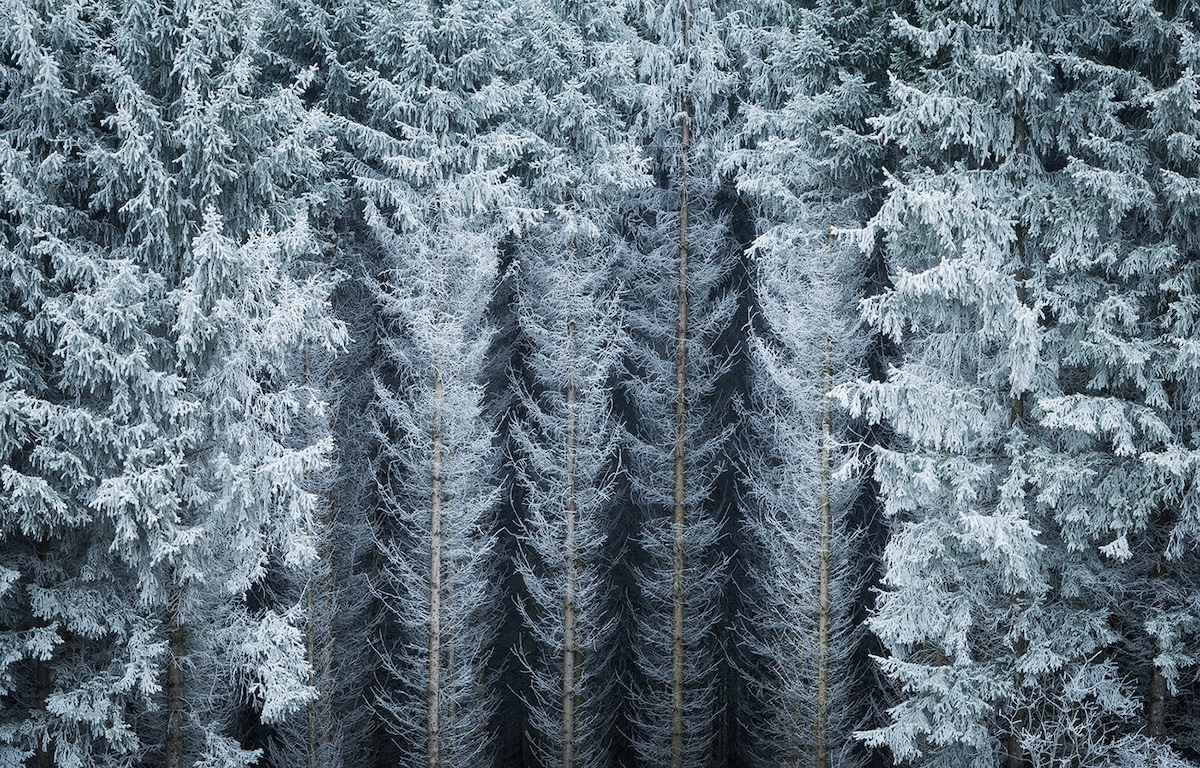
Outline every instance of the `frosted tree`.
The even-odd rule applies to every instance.
[[[324,392],[330,407],[323,420],[308,410],[301,424],[314,437],[327,430],[336,438],[331,467],[312,476],[312,488],[321,497],[312,535],[319,556],[304,569],[270,581],[270,602],[304,606],[304,642],[315,695],[303,712],[270,729],[263,765],[326,767],[372,765],[381,759],[381,725],[369,702],[380,664],[371,642],[380,613],[369,584],[376,565],[372,527],[375,499],[371,404],[374,398],[372,375],[376,359],[374,298],[369,270],[371,237],[356,205],[347,168],[357,162],[343,130],[329,132],[330,145],[308,182],[316,204],[310,208],[310,226],[318,247],[306,268],[336,273],[338,284],[330,298],[334,314],[345,323],[351,340],[348,348],[333,357],[314,344],[305,347],[295,373],[318,397]],[[360,73],[366,40],[362,27],[368,4],[297,1],[272,3],[264,24],[263,77],[285,82],[300,78],[305,84],[304,101],[332,126],[363,119],[365,107]]]
[[[585,765],[602,763],[614,735],[613,718],[619,708],[618,677],[613,674],[615,631],[609,613],[607,510],[612,500],[612,482],[616,467],[616,435],[611,413],[611,377],[619,359],[620,317],[612,287],[611,251],[598,241],[596,225],[577,213],[540,248],[521,259],[521,323],[530,347],[526,364],[537,377],[536,391],[525,394],[527,417],[515,430],[521,452],[517,471],[525,491],[525,517],[519,533],[523,557],[519,567],[528,595],[522,610],[537,648],[527,659],[533,689],[531,725],[547,764]],[[559,237],[569,239],[557,248]]]
[[[247,763],[257,752],[243,747],[234,721],[246,703],[268,724],[301,710],[312,696],[300,629],[303,619],[299,605],[264,605],[255,595],[269,577],[306,569],[316,555],[312,541],[314,498],[310,482],[331,449],[329,439],[303,429],[308,417],[320,421],[321,397],[299,376],[301,350],[318,348],[328,354],[344,343],[344,331],[327,314],[328,281],[304,274],[315,245],[305,221],[304,187],[320,156],[316,125],[299,101],[300,83],[271,84],[258,79],[264,4],[162,9],[133,4],[123,9],[113,55],[100,60],[114,95],[113,140],[94,154],[106,182],[104,203],[124,226],[124,239],[173,285],[169,323],[175,370],[187,380],[185,398],[196,405],[185,425],[185,461],[175,470],[182,499],[178,519],[190,536],[157,564],[166,592],[146,607],[162,627],[165,652],[161,718],[147,716],[144,729],[162,728],[145,742],[161,745],[163,764]],[[177,29],[177,36],[157,37],[145,28]]]
[[[366,46],[373,71],[365,86],[370,120],[351,130],[364,162],[358,180],[366,216],[379,248],[377,297],[383,358],[377,374],[381,572],[376,589],[388,614],[380,647],[388,677],[380,685],[378,706],[393,730],[404,760],[433,767],[485,765],[490,759],[492,696],[484,681],[492,633],[492,523],[498,488],[494,429],[485,416],[482,402],[486,357],[492,331],[484,314],[496,283],[500,238],[528,223],[516,181],[506,175],[523,143],[506,125],[507,112],[520,101],[520,91],[506,81],[512,45],[507,36],[514,10],[503,4],[467,2],[442,5],[416,2],[370,8],[371,32]]]
[[[175,519],[180,501],[173,487],[183,448],[178,426],[193,410],[180,400],[181,380],[159,367],[165,341],[149,332],[152,311],[164,308],[164,284],[127,261],[88,249],[60,249],[58,276],[72,275],[72,290],[47,297],[40,319],[55,343],[39,366],[49,387],[37,393],[14,377],[5,391],[6,412],[24,419],[8,421],[17,429],[6,433],[4,549],[10,578],[4,608],[9,650],[3,675],[7,695],[14,697],[4,735],[4,764],[21,765],[26,754],[39,766],[58,764],[125,765],[144,743],[129,708],[153,706],[158,687],[163,644],[140,607],[163,594],[163,583],[147,568],[188,538]]]
[[[530,8],[528,48],[523,54],[538,87],[523,116],[541,140],[539,171],[531,176],[531,190],[548,214],[518,245],[515,273],[524,380],[514,381],[524,414],[515,427],[516,471],[523,490],[523,518],[518,533],[524,591],[521,606],[533,648],[523,656],[530,683],[530,727],[543,765],[574,767],[612,763],[622,699],[618,621],[612,561],[619,557],[611,513],[619,436],[612,413],[612,386],[624,349],[624,325],[617,286],[624,244],[616,233],[612,200],[645,183],[637,151],[621,134],[614,98],[631,90],[633,72],[628,51],[628,33],[616,10],[587,2]]]
[[[171,371],[170,341],[163,336],[160,317],[167,309],[165,281],[135,263],[133,249],[112,248],[114,231],[94,205],[104,186],[86,157],[96,143],[102,108],[78,95],[99,90],[93,55],[107,23],[102,12],[82,23],[75,7],[13,3],[0,14],[11,34],[5,36],[3,150],[4,196],[0,344],[4,373],[0,394],[4,416],[0,437],[0,546],[5,577],[2,599],[4,660],[0,678],[6,700],[0,735],[0,762],[6,765],[127,764],[142,748],[136,712],[151,705],[158,689],[163,644],[141,608],[162,593],[150,565],[186,538],[173,517],[179,501],[172,481],[182,453],[181,425],[193,409],[181,400],[182,381]]]
[[[382,478],[378,494],[387,515],[379,533],[383,569],[377,589],[394,624],[380,648],[391,680],[381,692],[381,706],[400,739],[400,747],[432,765],[465,764],[486,759],[489,700],[482,679],[488,649],[489,515],[497,499],[491,430],[482,415],[480,375],[489,338],[480,314],[496,276],[494,242],[490,254],[486,235],[459,233],[434,244],[421,258],[417,239],[406,242],[387,286],[379,292],[389,364],[396,366],[396,378],[378,376]],[[463,266],[446,264],[460,253],[477,262]],[[403,241],[399,236],[389,245],[398,250]]]
[[[291,337],[336,347],[341,331],[325,319],[320,280],[301,287],[286,274],[289,258],[307,242],[302,225],[281,246],[265,234],[254,242],[253,285],[219,258],[198,261],[215,271],[199,277],[189,272],[199,202],[219,203],[241,218],[239,237],[270,212],[279,224],[291,220],[278,161],[235,175],[248,185],[222,187],[194,147],[218,145],[238,105],[261,104],[222,151],[290,150],[308,145],[293,92],[253,91],[253,11],[239,39],[240,58],[217,44],[211,55],[236,59],[204,119],[210,132],[197,138],[195,121],[169,121],[204,101],[193,71],[175,61],[172,45],[143,31],[148,16],[192,42],[203,22],[189,26],[178,17],[133,3],[121,9],[90,5],[82,23],[78,7],[7,6],[23,66],[7,70],[16,95],[7,105],[29,115],[12,123],[10,175],[37,185],[15,184],[13,272],[26,287],[10,318],[11,390],[35,421],[13,433],[5,482],[26,522],[5,531],[5,546],[32,552],[37,562],[25,598],[11,593],[14,628],[25,623],[34,683],[16,694],[30,707],[28,719],[6,725],[11,762],[30,752],[35,764],[126,764],[165,742],[164,762],[250,759],[237,745],[229,719],[239,701],[254,700],[264,720],[278,720],[307,697],[286,616],[250,608],[245,599],[275,553],[302,559],[305,492],[295,480],[294,462],[316,464],[328,446],[282,446],[297,399],[290,396],[279,357],[292,355]],[[182,604],[193,598],[221,620],[184,629]],[[187,170],[174,177],[165,169],[182,157]],[[227,390],[273,374],[276,382]],[[31,177],[28,162],[37,157],[44,171]],[[59,517],[37,521],[36,507]],[[24,93],[46,104],[21,103]]]
[[[258,753],[243,750],[233,737],[230,704],[246,696],[269,725],[301,712],[315,695],[305,643],[303,605],[257,607],[247,598],[274,571],[310,569],[317,556],[314,539],[321,516],[312,478],[325,468],[332,446],[328,436],[313,441],[306,419],[322,420],[322,402],[295,369],[306,346],[332,352],[345,343],[344,330],[329,315],[325,300],[329,289],[321,277],[299,280],[287,272],[312,246],[301,219],[297,226],[281,233],[257,232],[240,246],[222,233],[222,220],[210,209],[204,228],[194,242],[191,270],[176,294],[179,304],[177,348],[190,380],[190,388],[206,405],[195,424],[185,484],[186,516],[201,534],[173,565],[169,617],[165,762],[254,762]]]
[[[739,169],[738,189],[756,204],[759,234],[753,246],[754,292],[760,319],[753,337],[754,436],[743,457],[753,512],[745,518],[754,552],[754,596],[740,626],[742,646],[758,647],[759,660],[744,672],[759,701],[757,738],[764,765],[848,765],[861,758],[851,734],[866,715],[864,670],[856,668],[864,629],[855,625],[864,565],[856,561],[856,522],[851,516],[858,489],[850,461],[855,452],[844,416],[835,406],[832,389],[861,375],[866,340],[854,307],[864,285],[865,257],[837,240],[835,229],[860,224],[873,188],[881,152],[868,138],[864,118],[878,107],[880,95],[870,82],[886,49],[878,6],[834,2],[798,11],[765,4],[739,17],[733,37],[743,58],[745,147],[727,161]]]
[[[262,31],[270,6],[255,3],[175,10],[180,43],[172,52],[172,87],[162,94],[166,110],[172,118],[171,144],[178,148],[178,183],[188,220],[169,271],[179,276],[173,332],[179,369],[188,379],[188,392],[203,405],[190,427],[183,517],[200,535],[169,564],[163,765],[180,766],[196,763],[248,764],[259,754],[241,741],[236,722],[245,703],[268,725],[301,713],[315,695],[305,643],[303,605],[265,602],[259,597],[269,578],[300,578],[318,556],[314,534],[320,518],[314,477],[323,470],[332,447],[329,437],[308,428],[323,421],[321,395],[302,375],[304,351],[330,354],[345,344],[345,331],[328,315],[328,280],[306,273],[316,244],[307,224],[306,182],[321,168],[320,123],[300,104],[303,80],[272,84],[257,77],[263,54]]]
[[[1190,254],[1195,248],[1195,206],[1186,193],[1200,170],[1187,139],[1196,130],[1193,89],[1197,19],[1193,10],[1156,8],[1147,4],[1105,13],[1130,33],[1087,40],[1081,45],[1088,64],[1073,72],[1073,84],[1083,88],[1089,72],[1118,66],[1114,103],[1099,112],[1113,127],[1072,139],[1066,171],[1071,175],[1058,198],[1071,201],[1070,212],[1046,229],[1058,264],[1074,278],[1059,292],[1075,301],[1051,303],[1051,313],[1064,327],[1064,367],[1071,373],[1076,389],[1046,402],[1042,423],[1062,432],[1071,467],[1053,482],[1067,546],[1100,545],[1104,576],[1118,605],[1138,605],[1140,609],[1114,611],[1111,620],[1119,637],[1112,654],[1126,677],[1136,680],[1140,730],[1155,745],[1133,740],[1125,760],[1144,754],[1171,764],[1173,748],[1195,748],[1187,718],[1196,711],[1185,681],[1194,680],[1197,612],[1193,597],[1197,574],[1186,553],[1197,545],[1194,506],[1183,487],[1194,460],[1195,367],[1186,350],[1194,331],[1192,310],[1197,283]],[[1141,104],[1145,111],[1119,111],[1123,104]],[[1044,750],[1045,737],[1036,730],[1034,744]]]
[[[646,145],[656,185],[631,199],[626,234],[635,252],[626,267],[630,289],[625,302],[631,333],[626,390],[629,468],[632,499],[640,516],[636,594],[638,680],[631,692],[634,712],[633,746],[644,763],[677,767],[703,764],[713,748],[718,707],[719,628],[727,579],[726,559],[718,544],[725,511],[714,490],[723,469],[729,434],[730,408],[724,388],[730,360],[722,346],[738,305],[728,281],[735,258],[715,202],[719,188],[713,164],[726,134],[730,81],[719,13],[710,6],[689,3],[641,4],[631,11],[640,40],[634,50],[641,84],[633,134]]]
[[[863,734],[869,743],[888,745],[897,759],[932,765],[1093,765],[1129,763],[1146,748],[1130,738],[1139,706],[1123,656],[1130,633],[1117,629],[1132,618],[1112,600],[1132,583],[1117,563],[1129,553],[1126,531],[1151,529],[1170,493],[1154,467],[1189,440],[1172,423],[1176,354],[1164,280],[1179,249],[1171,218],[1161,218],[1153,190],[1165,181],[1151,150],[1143,108],[1155,101],[1150,82],[1166,22],[1148,6],[953,3],[894,21],[895,32],[917,64],[892,77],[893,110],[874,122],[881,136],[905,154],[904,169],[888,182],[889,197],[863,234],[884,233],[895,282],[893,288],[863,304],[866,316],[877,328],[905,345],[905,360],[882,382],[863,386],[854,407],[874,419],[884,418],[902,439],[892,450],[877,450],[877,476],[895,527],[886,555],[886,589],[871,625],[889,650],[881,666],[903,694],[889,725]],[[1102,32],[1083,20],[1097,17],[1128,33]],[[1132,620],[1152,633],[1162,624]]]

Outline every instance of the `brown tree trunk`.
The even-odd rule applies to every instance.
[[[1166,730],[1165,726],[1167,691],[1167,685],[1166,680],[1159,666],[1151,660],[1149,688],[1145,709],[1146,727],[1146,735],[1155,740],[1161,742],[1165,740]],[[1154,646],[1157,651],[1157,643]]]
[[[577,574],[577,560],[575,539],[576,513],[575,485],[576,459],[575,411],[576,391],[574,376],[574,347],[575,323],[573,319],[568,322],[568,352],[571,368],[565,395],[566,405],[566,420],[565,429],[566,451],[565,459],[566,493],[564,508],[566,526],[564,576],[565,587],[564,604],[563,703],[563,768],[575,768],[576,706],[579,700],[577,688],[580,660],[577,646],[575,593]]]
[[[683,593],[686,478],[685,473],[688,316],[688,182],[690,142],[690,95],[685,94],[681,122],[680,220],[679,224],[676,365],[673,530],[672,619],[672,681],[671,750],[672,768],[683,768],[684,646],[684,597]],[[690,27],[690,2],[685,2],[685,15],[683,29],[683,47],[687,52]]]
[[[36,664],[36,678],[35,707],[44,713],[46,704],[50,691],[51,685],[49,665],[46,661],[39,659]],[[38,768],[52,768],[52,749],[49,743],[48,733],[38,739],[34,752],[34,765]]]
[[[1154,657],[1158,655],[1160,648],[1157,640],[1152,640],[1151,645],[1150,674],[1145,707],[1145,731],[1147,736],[1160,742],[1165,740],[1166,734],[1165,721],[1166,717],[1168,690],[1167,681]],[[1153,524],[1150,539],[1154,543],[1155,555],[1155,562],[1152,574],[1151,585],[1155,587],[1166,577],[1166,564],[1163,551],[1167,543],[1167,534],[1171,521],[1170,512],[1164,507],[1160,507]],[[1158,590],[1154,589],[1156,608],[1161,608],[1157,595]]]
[[[45,714],[47,701],[51,690],[51,678],[48,660],[38,658],[35,665],[35,709]],[[49,742],[49,736],[47,732],[39,738],[34,749],[33,763],[36,768],[50,768],[53,764],[53,749]],[[37,578],[39,585],[44,586],[43,575],[46,562],[49,556],[49,541],[44,538],[36,543],[35,550],[38,562],[38,571]],[[39,617],[34,624],[39,627],[47,627],[49,623]]]
[[[1010,729],[1006,744],[1007,768],[1024,768],[1027,764],[1024,750],[1021,745],[1021,730],[1028,721],[1029,713],[1023,708],[1018,706],[1013,709]],[[1023,224],[1017,224],[1015,231],[1015,248],[1016,262],[1014,272],[1015,292],[1018,303],[1024,307],[1027,301],[1026,282],[1026,241],[1028,230]],[[1023,114],[1024,104],[1019,100],[1014,117],[1015,152],[1019,155],[1025,154],[1027,132]],[[1017,427],[1024,421],[1026,406],[1024,393],[1010,392],[1009,403],[1010,407],[1009,428]],[[1027,643],[1023,637],[1017,639],[1013,647],[1014,658],[1018,659],[1026,653]],[[1023,675],[1018,671],[1014,677],[1014,690],[1019,692],[1023,685]],[[1012,597],[1012,607],[1017,608],[1025,597],[1023,592]]]
[[[831,328],[827,332],[824,364],[820,496],[820,530],[818,572],[818,586],[817,647],[816,651],[817,685],[815,706],[814,747],[816,768],[829,768],[828,718],[830,639],[829,635],[830,617],[830,579],[832,520],[830,495],[832,422],[831,406],[832,374],[832,347]]]
[[[186,715],[186,699],[184,685],[183,659],[186,651],[186,633],[177,604],[171,608],[168,632],[168,652],[166,676],[166,723],[164,768],[184,768],[184,722]],[[180,599],[176,594],[176,602]]]
[[[443,385],[439,360],[435,365],[433,395],[431,484],[430,547],[430,597],[428,647],[427,721],[427,768],[436,768],[440,767],[439,738],[441,641],[440,610],[441,588],[441,545],[442,455],[443,451],[442,418]]]
[[[1006,745],[1007,761],[1006,768],[1026,768],[1027,763],[1024,750],[1021,745],[1020,730],[1028,720],[1030,714],[1023,708],[1018,706],[1013,709],[1011,723]],[[1018,298],[1023,304],[1025,299],[1024,272],[1023,260],[1025,230],[1019,226],[1017,234],[1018,268],[1016,273]],[[1011,395],[1010,400],[1010,427],[1015,427],[1023,421],[1025,412],[1025,399],[1023,395]],[[1014,658],[1019,659],[1027,650],[1027,641],[1021,636],[1014,642],[1013,649]],[[1019,692],[1023,685],[1023,675],[1017,671],[1014,676],[1014,690]],[[1023,592],[1012,597],[1011,603],[1015,610],[1026,596]]]

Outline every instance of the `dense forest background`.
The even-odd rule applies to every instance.
[[[325,768],[842,768],[897,765],[949,768],[1179,768],[1200,762],[1200,7],[1168,0],[0,0],[0,767]]]

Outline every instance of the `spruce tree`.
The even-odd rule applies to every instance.
[[[494,431],[482,402],[491,328],[485,315],[497,278],[501,238],[529,223],[517,181],[508,174],[523,145],[519,133],[508,127],[511,110],[520,103],[521,90],[511,82],[513,8],[497,2],[409,3],[370,6],[364,77],[367,118],[349,128],[361,160],[357,181],[380,260],[375,268],[381,360],[375,377],[380,448],[378,471],[380,573],[376,588],[387,614],[380,647],[388,674],[379,687],[379,707],[393,731],[403,759],[432,767],[485,765],[491,760],[493,696],[485,680],[495,623],[492,524],[499,486]]]
[[[545,216],[517,245],[514,275],[524,370],[513,376],[522,403],[515,433],[515,470],[522,488],[522,519],[517,531],[523,589],[520,602],[532,648],[522,655],[528,673],[531,740],[542,764],[569,767],[612,764],[617,754],[622,700],[618,561],[621,555],[613,511],[619,435],[613,415],[612,389],[625,347],[620,297],[620,260],[627,255],[610,201],[646,184],[636,147],[624,138],[618,120],[621,95],[628,97],[634,77],[627,30],[616,10],[589,2],[528,6],[531,33],[522,55],[535,86],[523,117],[539,140],[528,183]]]
[[[255,80],[257,5],[246,9],[240,29],[218,9],[207,18],[134,3],[121,7],[13,6],[17,67],[9,67],[11,178],[37,182],[15,184],[9,266],[25,297],[8,303],[9,388],[37,420],[6,441],[12,508],[27,518],[24,533],[5,530],[5,546],[34,554],[27,600],[10,593],[11,626],[30,637],[32,684],[18,693],[23,707],[4,740],[38,764],[126,764],[161,747],[164,762],[250,759],[231,720],[243,700],[265,721],[281,719],[305,699],[303,660],[296,657],[294,615],[248,604],[247,595],[271,570],[295,567],[308,556],[304,531],[307,496],[298,467],[319,465],[328,441],[291,441],[292,411],[313,398],[296,394],[288,379],[297,338],[332,349],[342,333],[325,315],[322,280],[298,282],[294,256],[307,248],[295,169],[311,165],[309,124],[288,87],[271,89]],[[222,620],[183,634],[185,604],[194,601]],[[230,227],[244,248],[222,239],[219,207],[238,222]],[[60,520],[35,520],[34,508],[54,511]],[[237,270],[252,262],[253,279]],[[29,485],[40,464],[43,482]],[[43,171],[28,175],[35,157]]]
[[[1129,682],[1144,674],[1153,698],[1155,673],[1170,667],[1161,655],[1143,673],[1129,667],[1130,646],[1163,625],[1130,617],[1117,598],[1136,582],[1118,563],[1129,558],[1130,533],[1151,549],[1172,509],[1170,485],[1158,474],[1161,456],[1182,449],[1189,439],[1175,418],[1178,365],[1171,307],[1192,289],[1166,288],[1180,272],[1177,221],[1157,199],[1170,197],[1147,113],[1171,38],[1183,32],[1148,5],[946,3],[893,22],[912,64],[895,73],[891,93],[895,108],[875,121],[880,136],[905,154],[903,169],[888,182],[889,198],[863,234],[885,236],[896,284],[863,306],[874,326],[905,345],[905,358],[884,383],[867,384],[855,406],[870,417],[886,419],[901,440],[893,450],[877,450],[877,477],[896,527],[887,548],[885,590],[872,625],[889,650],[881,665],[903,693],[890,725],[865,733],[868,742],[888,745],[897,759],[931,764],[1090,765],[1131,762],[1148,750],[1134,736],[1141,695]]]
[[[727,137],[731,80],[719,9],[708,4],[639,4],[630,11],[638,39],[634,51],[640,81],[633,133],[645,145],[655,185],[630,199],[625,230],[634,253],[626,267],[626,313],[631,332],[624,394],[630,497],[640,519],[636,545],[635,646],[638,674],[633,690],[633,746],[642,762],[676,768],[702,764],[714,749],[719,708],[718,674],[724,592],[728,584],[727,558],[718,544],[727,509],[714,490],[725,468],[731,413],[726,393],[729,358],[721,346],[738,306],[729,281],[735,257],[716,199],[721,187],[713,164]]]
[[[804,10],[764,3],[742,16],[734,33],[743,71],[743,148],[727,161],[738,169],[738,188],[755,206],[759,234],[752,248],[756,321],[752,335],[754,407],[745,416],[753,424],[753,438],[740,447],[752,511],[747,517],[753,596],[739,626],[739,648],[757,650],[742,672],[757,704],[752,720],[759,761],[771,765],[850,765],[863,757],[851,734],[871,712],[871,674],[860,665],[865,629],[855,623],[866,566],[855,543],[864,533],[854,515],[859,489],[851,461],[859,451],[833,390],[863,374],[866,338],[855,308],[865,284],[866,259],[857,249],[839,241],[837,230],[860,225],[870,208],[882,151],[870,140],[865,120],[882,102],[876,78],[885,48],[885,30],[878,5],[829,2]]]

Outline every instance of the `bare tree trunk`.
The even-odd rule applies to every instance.
[[[1167,690],[1166,680],[1159,666],[1152,659],[1150,666],[1150,677],[1147,701],[1145,709],[1146,727],[1146,735],[1155,740],[1161,742],[1165,740],[1166,729],[1165,725]],[[1157,651],[1157,642],[1153,646]]]
[[[1148,737],[1160,742],[1165,740],[1166,732],[1165,724],[1168,692],[1167,681],[1160,667],[1154,660],[1160,649],[1158,640],[1154,639],[1151,643],[1150,675],[1145,708],[1145,732]],[[1167,542],[1167,531],[1171,521],[1169,512],[1164,507],[1160,507],[1154,523],[1150,540],[1154,543],[1155,553],[1155,563],[1152,573],[1151,585],[1155,587],[1164,579],[1166,572],[1163,550]],[[1157,595],[1158,590],[1154,588],[1156,608],[1161,608]]]
[[[427,768],[440,768],[439,745],[441,636],[440,615],[441,583],[441,498],[443,441],[442,426],[443,383],[438,359],[435,364],[433,391],[434,400],[432,434],[430,544],[430,603],[428,645],[427,731]]]
[[[310,563],[308,567],[306,586],[306,659],[309,670],[307,684],[311,687],[317,684],[316,674],[317,662],[315,653],[316,647],[316,617],[314,613],[314,595],[317,579],[316,567]],[[311,700],[307,707],[307,724],[306,765],[310,768],[314,768],[318,765],[317,748],[317,738],[318,700]],[[311,389],[311,371],[309,351],[307,346],[304,351],[304,376],[306,388]],[[305,420],[311,436],[311,410]],[[327,563],[325,547],[323,547],[322,558]],[[310,473],[306,470],[305,476],[307,481]]]
[[[314,568],[310,564],[306,588],[306,614],[308,618],[306,630],[306,658],[309,668],[308,683],[310,687],[316,684],[315,673],[316,668],[315,649],[315,632],[314,599],[315,579]],[[308,768],[316,768],[316,733],[317,701],[309,701],[307,709],[307,727],[306,762]]]
[[[674,469],[673,550],[672,598],[673,610],[672,637],[672,674],[671,751],[673,768],[683,768],[684,646],[684,598],[683,594],[686,479],[685,473],[688,316],[688,203],[691,99],[689,93],[684,93],[681,120],[681,152],[680,209],[678,260],[678,321],[676,341],[676,381]],[[684,3],[683,44],[685,55],[690,55],[689,46],[691,6],[689,0]]]
[[[1029,718],[1029,714],[1024,708],[1017,706],[1013,711],[1006,747],[1007,757],[1007,768],[1025,768],[1027,763],[1021,741],[1021,729]],[[1018,224],[1015,231],[1016,262],[1014,272],[1016,299],[1023,307],[1027,302],[1026,282],[1026,248],[1027,228],[1022,224]],[[1019,100],[1014,117],[1015,152],[1020,155],[1025,153],[1027,132],[1023,114],[1024,104]],[[1009,428],[1017,427],[1024,421],[1026,406],[1024,394],[1010,392],[1009,401],[1010,409]],[[1027,642],[1023,636],[1014,641],[1013,649],[1014,657],[1019,659],[1026,652]],[[1023,686],[1023,674],[1016,672],[1014,678],[1014,691],[1019,692]],[[1013,596],[1011,603],[1015,609],[1026,596],[1023,592]]]
[[[575,758],[577,686],[580,660],[577,646],[575,593],[577,574],[577,559],[575,539],[576,515],[575,483],[576,463],[576,428],[575,405],[576,398],[574,350],[575,322],[572,318],[568,323],[568,351],[571,366],[565,395],[566,403],[565,439],[566,443],[565,467],[566,483],[565,512],[566,531],[565,540],[565,564],[563,690],[563,768],[574,768]]]
[[[45,711],[51,685],[49,667],[46,661],[39,659],[36,664],[36,680],[35,707],[41,711]],[[38,768],[52,768],[52,749],[48,741],[48,734],[38,739],[34,752],[34,765]]]
[[[186,714],[186,700],[184,686],[183,660],[186,650],[186,633],[179,611],[180,596],[176,593],[174,603],[170,610],[168,636],[168,652],[166,676],[166,723],[164,768],[183,768],[184,760],[184,721]]]
[[[334,554],[331,539],[333,508],[330,502],[325,511],[320,560],[316,567],[309,566],[306,602],[308,617],[306,648],[309,671],[308,684],[316,688],[318,697],[308,703],[307,768],[329,768],[327,761],[331,758],[330,747],[334,743],[331,729],[334,688],[330,656],[335,640],[331,624],[334,614],[334,588],[331,571]],[[316,617],[315,610],[319,606],[322,611],[320,617]],[[316,600],[316,591],[320,590],[320,602]]]
[[[831,398],[832,382],[832,328],[826,334],[823,387],[822,440],[820,490],[820,531],[818,573],[819,571],[816,662],[817,670],[814,746],[816,768],[829,768],[828,721],[830,638],[830,576],[832,525],[831,502],[831,452],[832,430]]]
[[[35,708],[45,713],[47,701],[51,690],[51,680],[48,660],[39,657],[36,662],[35,673]],[[34,751],[34,764],[36,768],[50,768],[53,764],[53,750],[48,741],[48,733],[37,740]],[[49,542],[44,538],[38,541],[35,548],[39,566],[38,581],[42,580],[46,561],[49,555]],[[49,624],[43,619],[37,618],[34,623],[40,627],[45,627]]]

